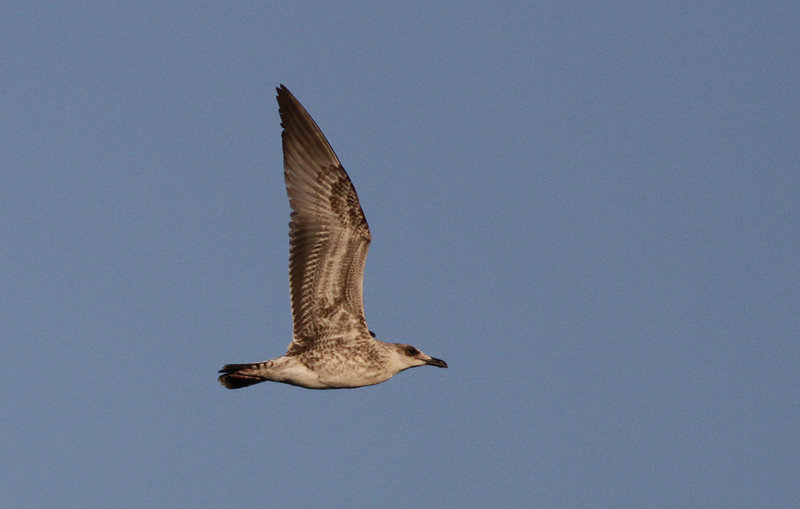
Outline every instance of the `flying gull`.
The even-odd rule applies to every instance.
[[[379,341],[368,328],[364,313],[362,288],[364,268],[371,235],[355,189],[340,162],[316,123],[287,88],[282,85],[276,90],[283,130],[284,176],[291,209],[289,272],[293,325],[293,337],[285,355],[258,363],[224,365],[219,382],[230,390],[268,381],[281,382],[311,389],[353,388],[381,383],[405,369],[425,365],[447,368],[447,362],[427,355],[411,345]]]

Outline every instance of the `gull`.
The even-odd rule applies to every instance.
[[[267,381],[279,382],[311,389],[353,388],[378,384],[409,368],[426,365],[447,368],[447,362],[428,355],[410,345],[380,341],[367,327],[363,304],[363,275],[371,234],[354,186],[322,132],[306,110],[284,85],[276,89],[281,120],[284,161],[284,178],[291,209],[289,271],[291,304],[293,321],[293,337],[285,355],[257,363],[227,364],[220,371],[219,382],[228,389],[236,389]]]

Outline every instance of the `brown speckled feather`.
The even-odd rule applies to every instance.
[[[370,337],[365,320],[362,289],[364,268],[371,235],[356,192],[347,174],[320,129],[304,108],[286,88],[281,85],[277,95],[283,130],[284,176],[291,208],[290,237],[290,284],[293,319],[293,338],[287,353],[292,356],[311,349],[342,348],[342,342],[368,342]]]

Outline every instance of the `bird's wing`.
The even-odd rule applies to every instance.
[[[356,192],[347,174],[318,126],[289,90],[282,85],[276,90],[283,130],[284,176],[291,209],[289,273],[293,322],[293,339],[288,353],[297,353],[314,347],[315,343],[334,336],[369,337],[364,314],[362,286],[365,263],[371,235]]]

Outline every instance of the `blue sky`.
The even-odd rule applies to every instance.
[[[800,502],[800,120],[800,8],[792,2],[370,2],[74,2],[6,4],[0,24],[0,151],[0,350],[4,367],[0,490],[8,507],[679,507],[797,507]],[[228,392],[216,382],[216,372],[224,363],[262,360],[285,352],[291,332],[287,270],[289,209],[282,178],[280,132],[274,89],[280,82],[289,87],[321,126],[355,183],[374,236],[364,281],[368,325],[384,340],[410,343],[450,363],[450,369],[418,368],[372,388],[314,392],[274,383]]]

